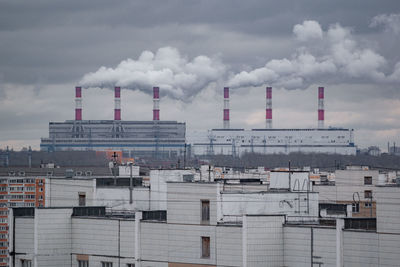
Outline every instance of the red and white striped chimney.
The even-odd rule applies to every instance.
[[[318,90],[318,128],[320,129],[324,128],[324,87],[319,87]]]
[[[75,87],[75,120],[77,121],[81,121],[82,119],[82,92],[81,87]]]
[[[160,119],[159,99],[159,87],[153,87],[153,121],[159,121]]]
[[[115,101],[114,116],[114,120],[121,120],[121,102],[120,95],[121,89],[120,87],[116,87],[114,88],[115,96]]]
[[[267,129],[271,129],[272,127],[272,87],[266,87],[266,127]]]
[[[229,129],[230,127],[230,120],[229,97],[229,87],[224,87],[224,101],[223,118],[223,128],[225,129]]]

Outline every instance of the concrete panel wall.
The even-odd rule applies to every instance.
[[[210,200],[210,224],[215,226],[217,219],[217,207],[216,203],[217,189],[217,184],[209,183],[195,183],[195,187],[193,183],[168,183],[168,203],[167,201],[168,208],[167,219],[168,223],[201,224],[201,200]]]
[[[169,243],[168,236],[169,238],[168,231],[168,226],[166,223],[162,223],[142,222],[141,225],[141,257],[142,261],[153,261],[168,262],[168,251]]]
[[[285,251],[284,260],[285,266],[301,267],[302,266],[311,266],[311,261],[313,261],[315,266],[319,266],[315,263],[319,262],[323,264],[322,266],[336,266],[336,235],[335,229],[314,227],[311,231],[311,227],[295,226],[284,226],[284,253]],[[313,237],[313,243],[311,240],[312,235]],[[311,247],[312,242],[313,244],[313,250]],[[311,256],[311,255],[313,255],[313,260]],[[310,232],[313,231],[313,234]]]
[[[400,234],[400,187],[375,187],[377,203],[377,233],[391,233]]]
[[[33,254],[34,252],[34,218],[29,218],[17,217],[15,220],[15,229],[17,229],[15,232],[15,238],[18,242],[15,243],[15,252],[18,253],[24,253]]]
[[[134,220],[129,221],[101,218],[72,218],[72,253],[77,254],[81,254],[111,256],[134,257]],[[119,247],[121,251],[117,251]]]
[[[349,231],[344,231],[343,238],[344,266],[348,267],[357,266],[373,267],[379,265],[379,248],[378,235],[373,232]]]
[[[169,241],[168,252],[169,258],[169,262],[180,263],[207,264],[216,265],[216,227],[214,226],[187,225],[181,224],[168,224]],[[202,258],[202,244],[201,237],[210,237],[210,258]]]
[[[322,257],[320,258],[314,258],[314,262],[322,262],[324,267],[330,267],[328,266],[336,267],[336,229],[328,228],[314,228],[314,250],[313,255],[317,257]]]
[[[36,209],[34,222],[35,226],[35,231],[34,235],[35,241],[35,252],[37,260],[37,266],[70,266],[71,260],[71,219],[72,209]]]
[[[247,214],[253,215],[274,214],[286,214],[289,221],[302,219],[300,220],[315,220],[318,216],[318,193],[313,193],[277,192],[260,192],[256,193],[246,193],[248,194],[234,193],[222,194],[222,212],[223,216],[240,216]]]
[[[396,234],[379,234],[379,266],[385,267],[394,266],[399,266],[400,260],[400,235]]]
[[[129,188],[125,187],[120,187],[116,188],[112,187],[106,188],[97,188],[95,195],[95,204],[93,205],[110,207],[117,210],[150,210],[150,189],[143,187],[134,187],[132,194],[133,202],[132,204],[129,203],[130,199],[130,192]]]
[[[151,192],[150,190],[151,208],[153,210],[167,210],[167,205],[166,201],[167,199],[167,182],[173,182],[171,181],[179,182],[183,182],[183,174],[194,174],[193,170],[150,170],[150,182]]]
[[[217,266],[242,266],[242,228],[239,224],[238,226],[216,226],[217,240]]]
[[[283,264],[284,249],[283,240],[283,225],[285,218],[284,216],[246,216],[245,220],[243,224],[244,235],[246,239],[243,243],[246,247],[247,254],[246,258],[247,266],[282,266]]]
[[[86,205],[88,206],[93,205],[94,201],[95,181],[92,179],[88,180],[82,179],[70,179],[46,178],[46,195],[45,199],[46,203],[46,207],[60,207],[79,206],[79,193],[85,193],[86,197]]]
[[[308,227],[298,227],[286,226],[283,228],[284,246],[284,266],[293,267],[300,267],[311,266],[311,229]]]

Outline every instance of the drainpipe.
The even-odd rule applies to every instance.
[[[343,267],[343,238],[344,220],[342,219],[337,219],[336,222],[336,267]]]
[[[140,225],[142,217],[142,212],[140,211],[136,212],[135,213],[135,248],[134,246],[135,252],[135,267],[141,267],[141,257],[140,253],[141,239],[140,235],[141,229]]]

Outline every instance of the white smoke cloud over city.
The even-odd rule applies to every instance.
[[[294,25],[293,31],[295,39],[299,42],[299,48],[291,57],[277,60],[271,60],[262,67],[249,71],[243,71],[231,77],[228,84],[233,87],[260,86],[265,84],[279,87],[287,89],[303,89],[308,87],[312,83],[318,83],[325,84],[332,80],[336,82],[353,82],[366,81],[376,83],[389,83],[399,81],[400,75],[400,63],[396,64],[392,72],[386,73],[384,71],[388,64],[388,60],[371,48],[361,46],[354,37],[350,28],[344,27],[339,24],[331,24],[325,32],[317,21],[305,21],[301,24]],[[383,23],[390,26],[393,31],[397,31],[396,21],[398,15],[392,16],[382,15],[374,18],[372,25]]]
[[[319,22],[314,20],[307,20],[293,26],[293,39],[297,44],[298,49],[288,58],[269,60],[264,66],[246,71],[236,72],[232,71],[229,65],[225,64],[217,57],[212,57],[201,55],[191,59],[179,52],[177,48],[169,47],[160,48],[154,53],[146,50],[136,59],[126,59],[114,68],[102,67],[95,72],[84,75],[81,81],[82,87],[92,87],[111,88],[116,85],[128,89],[139,90],[150,93],[153,86],[160,86],[163,92],[176,99],[189,99],[211,83],[216,83],[220,86],[229,86],[235,89],[247,87],[268,85],[289,90],[294,89],[307,89],[311,84],[348,83],[357,83],[364,82],[380,84],[388,84],[400,81],[400,63],[392,63],[366,44],[359,41],[353,34],[353,29],[337,24],[332,24],[324,31]],[[370,27],[377,27],[382,24],[385,29],[398,33],[400,29],[400,14],[380,15],[373,18]]]
[[[156,53],[149,51],[142,52],[138,59],[126,59],[120,63],[114,68],[101,67],[95,72],[86,74],[82,79],[80,83],[83,87],[92,87],[111,88],[114,86],[120,86],[126,89],[140,90],[150,94],[153,86],[158,86],[162,88],[162,92],[173,98],[180,99],[184,99],[196,94],[202,89],[211,83],[223,78],[226,72],[226,66],[217,59],[201,55],[190,60],[185,56],[181,55],[177,48],[170,47],[159,48]]]

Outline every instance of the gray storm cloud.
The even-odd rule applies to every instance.
[[[102,67],[95,72],[84,75],[80,83],[85,88],[92,87],[111,88],[114,86],[120,86],[126,89],[140,90],[150,94],[153,86],[157,86],[161,87],[163,92],[176,99],[185,99],[195,94],[212,82],[216,81],[224,76],[227,68],[217,59],[201,55],[189,60],[184,56],[182,56],[176,48],[170,47],[164,47],[157,50],[155,54],[149,51],[143,51],[137,60],[131,59],[127,59],[121,62],[114,68]]]
[[[294,54],[289,58],[271,60],[262,67],[249,71],[243,71],[231,77],[228,84],[233,87],[259,86],[267,84],[288,89],[303,89],[308,87],[312,83],[325,83],[331,80],[338,82],[351,82],[351,80],[360,80],[377,83],[385,83],[398,82],[400,79],[400,63],[396,64],[392,73],[386,74],[382,71],[388,65],[388,60],[370,48],[363,47],[355,40],[350,29],[337,24],[330,25],[327,31],[323,31],[321,25],[316,21],[309,20],[294,26],[293,31],[294,35],[300,46]],[[395,31],[400,27],[399,19],[400,15],[380,15],[373,19],[372,25],[383,24]]]
[[[172,47],[162,47],[155,52],[145,51],[136,59],[126,59],[114,68],[101,67],[97,71],[84,75],[80,83],[85,88],[93,87],[110,88],[114,86],[120,86],[127,89],[138,90],[150,93],[153,86],[160,86],[163,92],[176,99],[185,100],[196,94],[211,83],[215,82],[235,88],[254,86],[270,85],[275,87],[289,89],[304,89],[313,83],[327,84],[331,81],[337,82],[350,82],[394,83],[400,81],[400,62],[394,65],[393,70],[389,73],[385,73],[383,69],[388,69],[389,61],[372,49],[359,44],[352,34],[352,30],[339,24],[331,24],[325,32],[318,21],[308,20],[294,26],[293,31],[294,38],[298,45],[298,49],[288,58],[270,60],[262,67],[237,73],[229,72],[229,67],[218,59],[202,55],[189,60],[187,56],[182,56],[177,49]],[[400,28],[400,15],[380,15],[373,18],[370,26],[375,27],[381,24],[397,33]]]

